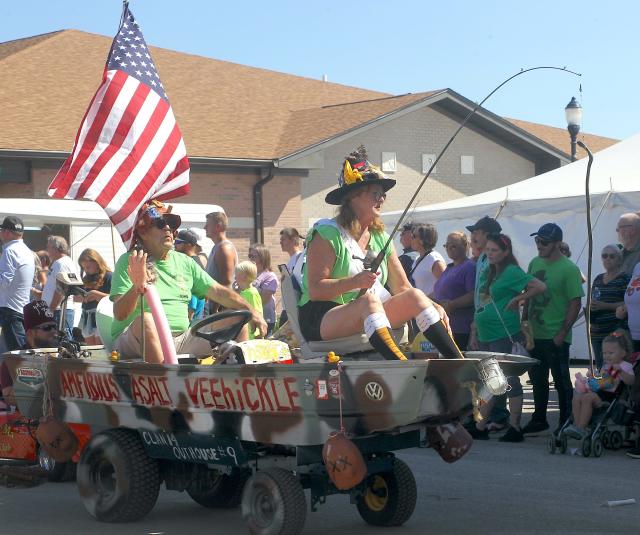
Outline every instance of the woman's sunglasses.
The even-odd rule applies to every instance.
[[[540,245],[544,247],[548,246],[551,242],[547,240],[545,240],[541,238],[536,237],[535,240],[536,244]]]
[[[614,254],[616,253],[602,253],[601,255],[602,259],[614,259],[618,257],[619,255]]]

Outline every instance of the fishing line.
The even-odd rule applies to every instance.
[[[402,224],[410,208],[416,199],[420,191],[442,157],[459,133],[466,125],[469,120],[484,103],[494,94],[510,81],[517,77],[529,72],[537,70],[556,70],[577,76],[582,76],[581,74],[570,70],[565,67],[542,66],[524,69],[506,79],[495,88],[479,103],[470,111],[440,152],[433,162],[406,206],[400,217],[396,223],[385,244],[372,264],[371,270],[375,272],[383,261],[386,252],[392,242],[395,235]],[[366,290],[362,289],[359,294],[359,296],[363,295]]]

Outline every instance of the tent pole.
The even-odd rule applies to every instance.
[[[114,231],[114,227],[112,223],[111,226],[111,235],[112,249],[112,253],[113,265],[115,268],[116,260],[115,246]]]

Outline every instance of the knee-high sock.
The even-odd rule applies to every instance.
[[[373,348],[381,354],[386,360],[406,360],[406,358],[397,346],[390,333],[390,324],[388,319],[384,313],[372,313],[364,320],[364,329]]]
[[[436,348],[444,356],[450,358],[464,358],[452,337],[446,328],[437,311],[434,306],[429,306],[420,313],[416,318],[416,322],[420,330],[425,336]]]

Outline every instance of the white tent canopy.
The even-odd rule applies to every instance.
[[[564,241],[568,243],[573,253],[572,260],[587,274],[587,239],[585,184],[587,162],[586,158],[555,170],[508,186],[472,196],[417,208],[409,211],[405,221],[431,223],[437,226],[440,243],[444,242],[448,233],[455,230],[463,230],[485,215],[496,217],[513,242],[515,255],[524,269],[537,253],[531,233],[547,222],[557,223],[564,230]],[[594,243],[594,250],[592,267],[594,276],[603,271],[600,256],[601,247],[617,241],[615,228],[617,220],[622,213],[639,211],[640,204],[640,133],[595,154],[590,177],[591,209]],[[584,325],[575,325],[572,352],[575,356],[586,356],[586,349]],[[391,228],[401,215],[401,211],[383,213],[383,220]],[[428,194],[429,181],[426,181],[424,194]]]
[[[36,199],[6,198],[0,200],[0,217],[12,215],[20,217],[27,229],[40,229],[46,224],[65,224],[70,226],[71,257],[76,260],[81,251],[88,247],[97,249],[112,268],[117,259],[125,250],[119,234],[113,229],[104,210],[96,202],[80,200]],[[223,210],[220,206],[211,204],[169,203],[173,206],[172,212],[182,217],[182,228],[192,227],[203,228],[206,214]],[[214,244],[207,238],[204,249],[207,253]]]

